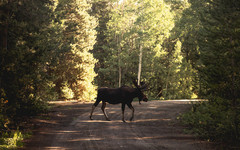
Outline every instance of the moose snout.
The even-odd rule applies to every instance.
[[[147,102],[148,100],[149,99],[145,97],[144,96],[143,101]]]

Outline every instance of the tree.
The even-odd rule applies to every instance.
[[[199,94],[210,101],[200,105],[195,105],[193,111],[187,115],[188,124],[192,126],[194,131],[205,138],[215,141],[227,143],[230,145],[238,145],[239,141],[239,100],[240,96],[239,79],[239,72],[240,70],[237,64],[239,64],[239,35],[239,16],[239,8],[240,4],[239,1],[233,0],[228,1],[214,0],[213,1],[208,0],[200,2],[191,1],[190,13],[195,14],[197,21],[191,23],[188,25],[196,28],[197,37],[192,36],[194,40],[190,43],[196,43],[192,52],[188,52],[188,57],[192,62],[193,66],[197,69],[200,79],[199,81],[201,89]],[[193,54],[197,54],[195,58]]]
[[[138,71],[138,68],[142,68],[145,73],[142,74],[143,80],[148,72],[153,71],[153,69],[150,61],[157,51],[162,49],[158,49],[164,40],[165,36],[169,36],[169,32],[173,26],[173,16],[170,11],[170,6],[166,4],[162,1],[138,1],[132,0],[130,1],[124,1],[121,3],[115,3],[111,14],[110,19],[107,24],[107,30],[105,35],[107,35],[107,43],[105,47],[104,47],[107,54],[105,58],[104,68],[100,68],[99,72],[109,72],[110,77],[106,73],[104,79],[116,84],[117,78],[119,82],[120,73],[118,76],[115,72],[121,72],[122,85],[123,84],[129,83],[132,78],[136,78],[138,73],[140,76],[140,71]],[[139,63],[141,59],[140,51],[141,49],[143,58],[142,63]],[[152,68],[151,70],[144,70],[147,68]],[[168,14],[166,16],[163,14]],[[106,76],[110,78],[108,78],[107,80]]]
[[[67,98],[77,98],[82,100],[86,100],[93,99],[94,95],[94,90],[95,88],[92,84],[93,80],[95,76],[94,67],[96,61],[93,56],[89,51],[93,49],[93,45],[95,44],[95,38],[96,33],[95,28],[97,24],[94,17],[89,15],[88,11],[90,10],[91,6],[87,1],[72,0],[73,1],[65,1],[63,0],[58,3],[55,11],[58,22],[61,27],[62,25],[62,39],[60,39],[64,45],[62,48],[65,53],[60,57],[54,70],[57,77],[55,81],[56,87],[60,93],[60,97]]]
[[[206,90],[207,88],[206,94],[213,96],[209,99],[215,102],[219,99],[224,99],[224,104],[232,113],[228,116],[232,119],[230,123],[231,123],[233,128],[230,132],[225,134],[230,134],[234,136],[233,138],[239,139],[239,109],[240,87],[239,89],[240,70],[238,65],[240,56],[239,53],[239,25],[240,20],[238,16],[240,3],[236,0],[226,1],[215,0],[213,1],[206,1],[206,8],[205,13],[209,14],[202,18],[203,26],[201,33],[201,37],[199,40],[200,46],[199,48],[201,53],[200,58],[203,64],[202,68],[199,68],[203,78],[204,82],[204,86]]]
[[[23,0],[15,1],[8,0],[0,2],[1,9],[0,14],[1,19],[0,24],[1,31],[0,54],[0,94],[1,98],[0,105],[0,111],[4,113],[0,118],[1,126],[7,122],[5,118],[9,118],[11,123],[21,121],[23,115],[33,115],[47,110],[47,101],[53,100],[57,99],[59,95],[65,98],[78,98],[81,100],[88,100],[93,98],[95,94],[95,87],[92,83],[95,74],[94,69],[94,65],[96,61],[93,56],[89,51],[93,48],[96,33],[95,29],[96,25],[96,19],[88,14],[91,7],[87,1],[67,1],[61,0],[57,1],[47,0],[25,1]]]
[[[92,8],[91,15],[96,16],[94,17],[98,20],[98,24],[96,28],[97,33],[96,42],[92,51],[90,52],[92,52],[94,56],[98,61],[95,66],[95,72],[99,73],[98,74],[95,79],[96,84],[99,86],[104,86],[105,82],[106,82],[105,77],[106,75],[100,70],[106,67],[105,66],[104,62],[105,62],[104,58],[108,56],[108,54],[104,48],[106,47],[107,39],[106,41],[107,35],[106,37],[107,27],[107,22],[108,22],[110,18],[110,14],[112,2],[111,2],[108,0],[95,0],[93,1],[92,2]]]
[[[164,40],[163,44],[161,45],[162,51],[158,51],[157,56],[161,56],[162,60],[161,58],[162,69],[155,73],[157,81],[153,78],[153,82],[159,84],[154,89],[162,89],[163,91],[162,93],[164,98],[170,99],[181,98],[196,98],[199,94],[200,89],[199,87],[200,83],[198,74],[197,69],[199,62],[199,53],[197,40],[198,36],[198,30],[201,26],[200,20],[198,14],[194,11],[201,10],[201,7],[194,4],[190,5],[187,1],[172,1],[167,3],[171,5],[172,12],[174,16],[175,26],[170,32],[170,36]]]
[[[7,104],[4,105],[6,116],[10,117],[12,122],[13,118],[14,118],[29,114],[34,114],[45,109],[43,102],[44,97],[41,97],[42,92],[47,93],[46,87],[48,87],[48,82],[50,78],[47,74],[45,74],[44,68],[46,65],[46,61],[45,57],[47,52],[52,50],[44,46],[47,42],[49,35],[48,33],[52,18],[51,1],[46,0],[30,2],[22,1],[14,1],[9,0],[5,1],[2,1],[0,5],[1,9],[1,20],[0,24],[1,32],[1,47],[0,53],[1,57],[0,68],[0,82],[1,98],[7,100]]]

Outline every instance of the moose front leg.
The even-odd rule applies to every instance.
[[[92,105],[92,109],[90,115],[90,119],[93,120],[92,117],[93,112],[96,107],[95,105]]]
[[[107,115],[105,110],[106,104],[106,102],[102,102],[102,107],[101,108],[107,121],[111,121],[110,120]]]
[[[92,105],[92,109],[90,114],[90,118],[92,121],[92,117],[94,110],[97,106],[101,100],[97,98],[96,102]]]
[[[125,105],[126,104],[122,103],[122,121],[125,122],[126,122],[124,118]]]
[[[128,105],[128,106],[132,111],[132,117],[130,119],[131,122],[134,118],[134,109],[131,103],[130,103],[126,105]]]

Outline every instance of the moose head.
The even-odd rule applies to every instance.
[[[140,82],[140,87],[137,83],[136,80],[133,80],[133,84],[134,84],[138,92],[138,96],[137,96],[139,100],[139,104],[141,104],[141,101],[143,101],[147,102],[148,100],[148,99],[144,93],[142,92],[145,91],[146,91],[148,87],[148,85],[144,82]]]

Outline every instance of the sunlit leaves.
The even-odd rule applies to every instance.
[[[92,84],[93,79],[96,75],[93,70],[96,61],[93,57],[93,55],[88,51],[92,50],[95,43],[96,35],[95,26],[96,28],[97,23],[96,19],[92,16],[90,16],[88,12],[92,6],[86,1],[77,1],[74,0],[70,1],[59,1],[55,13],[59,15],[55,16],[59,19],[59,24],[61,24],[61,29],[60,33],[64,35],[61,40],[66,47],[62,47],[65,52],[60,60],[61,62],[56,67],[55,71],[57,78],[55,81],[57,89],[61,89],[62,93],[59,95],[64,98],[77,98],[82,100],[86,100],[93,99],[95,95],[93,91],[95,88]],[[89,92],[92,94],[84,94]]]

